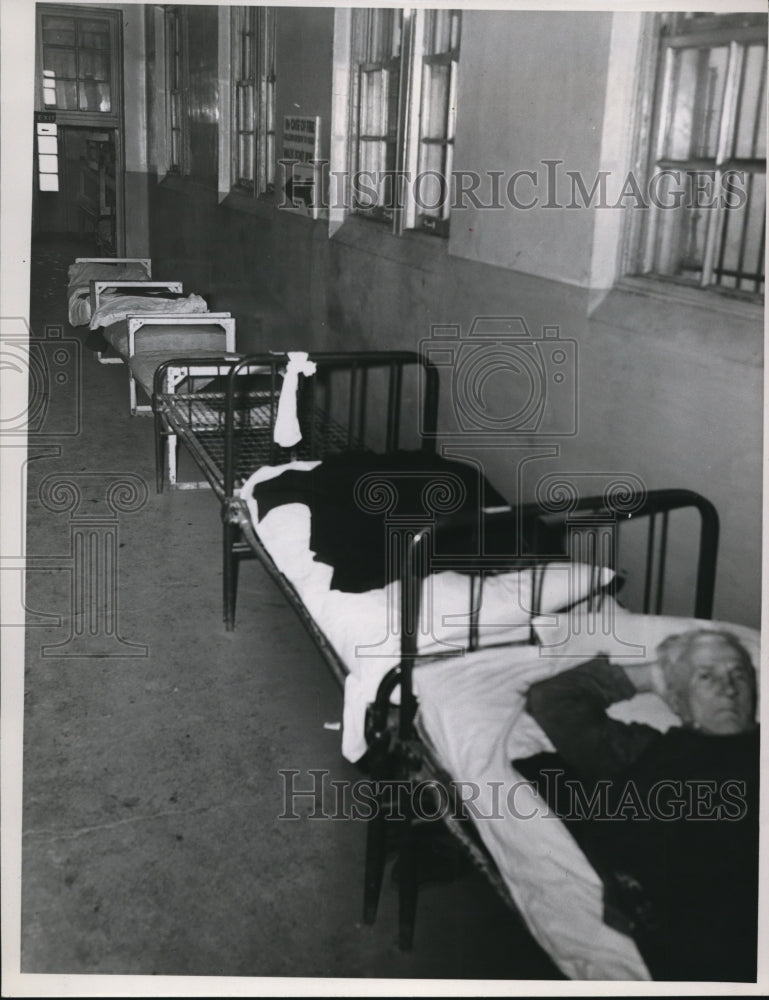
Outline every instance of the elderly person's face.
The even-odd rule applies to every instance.
[[[753,668],[729,643],[718,637],[701,637],[694,643],[688,657],[690,672],[686,693],[691,725],[705,732],[720,735],[739,733],[750,729],[754,724],[755,702],[755,674]]]

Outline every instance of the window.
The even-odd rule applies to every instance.
[[[392,224],[396,233],[418,228],[441,235],[448,235],[461,14],[454,10],[355,9],[353,13],[351,43],[353,76],[351,83],[350,198],[353,212]]]
[[[118,127],[122,104],[121,81],[121,17],[120,12],[54,4],[39,4],[36,10],[36,83],[35,108],[37,112],[55,115],[57,124],[86,125]]]
[[[168,174],[185,175],[189,174],[189,148],[187,94],[187,79],[188,69],[186,12],[179,8],[168,8],[165,12],[166,125],[168,140],[168,157],[167,170]]]
[[[275,180],[275,8],[238,6],[232,9],[231,40],[231,80],[232,84],[231,107],[231,156],[232,164],[231,189],[253,196],[273,192]]]
[[[643,273],[687,284],[751,296],[764,294],[766,128],[767,22],[765,15],[680,13],[664,16],[661,27],[657,91],[649,185],[651,210],[640,242],[638,268]]]
[[[79,16],[54,16],[42,15],[40,20],[42,55],[43,107],[67,111],[109,113],[113,111],[111,20]]]

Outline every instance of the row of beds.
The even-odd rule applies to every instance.
[[[234,629],[239,562],[255,556],[265,567],[302,620],[344,691],[342,753],[366,769],[379,806],[366,816],[367,844],[364,878],[364,921],[374,922],[387,857],[398,853],[399,945],[408,950],[414,940],[419,871],[419,826],[426,816],[437,815],[566,977],[577,980],[642,980],[651,978],[629,931],[604,909],[603,884],[562,822],[554,819],[510,763],[553,748],[525,709],[526,689],[536,681],[604,652],[618,664],[643,658],[664,638],[711,619],[719,527],[716,511],[705,498],[684,489],[647,491],[634,477],[605,482],[583,496],[576,483],[545,477],[535,502],[510,507],[487,483],[478,467],[469,478],[477,487],[468,506],[466,486],[452,481],[455,466],[437,467],[439,374],[424,356],[408,352],[313,353],[314,373],[286,378],[292,358],[283,352],[236,355],[235,324],[229,313],[209,313],[197,296],[183,297],[180,283],[152,281],[149,260],[80,260],[70,270],[69,321],[101,331],[109,348],[99,359],[127,364],[131,413],[154,415],[157,489],[209,484],[220,505],[223,525],[223,614],[225,629]],[[313,557],[312,490],[258,511],[265,486],[288,470],[306,474],[326,463],[369,455],[378,457],[358,482],[349,515],[374,514],[387,540],[385,577],[369,590],[351,592],[333,587],[333,568]],[[623,721],[644,721],[663,730],[678,721],[655,695],[643,694],[612,708]],[[297,441],[289,444],[275,431],[282,405],[298,428]],[[187,451],[203,479],[183,482],[178,472],[180,452]],[[422,503],[404,513],[398,506],[399,491],[416,484]],[[665,615],[666,600],[680,603],[682,593],[693,594],[691,613]],[[747,647],[757,661],[758,633],[730,624]],[[440,544],[467,528],[474,540],[467,547]],[[417,794],[392,802],[393,789],[405,787]]]

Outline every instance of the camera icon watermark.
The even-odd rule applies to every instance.
[[[523,317],[499,316],[481,316],[474,319],[467,335],[463,336],[459,325],[433,325],[429,337],[420,342],[420,349],[426,360],[450,376],[450,399],[458,430],[465,437],[489,439],[530,437],[559,438],[575,436],[578,430],[578,354],[576,340],[562,337],[559,326],[544,326],[539,336],[532,335]],[[422,428],[423,435],[432,433],[430,428]]]
[[[78,436],[82,426],[82,369],[81,345],[78,339],[63,337],[63,326],[53,325],[46,326],[43,336],[36,336],[22,317],[1,319],[0,360],[6,398],[11,404],[5,406],[0,422],[0,437],[45,439]]]

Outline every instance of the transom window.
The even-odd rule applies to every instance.
[[[680,13],[665,16],[662,23],[651,176],[656,192],[641,248],[642,272],[692,285],[757,296],[764,292],[766,132],[767,21],[765,15]]]
[[[43,15],[40,20],[42,43],[43,104],[46,109],[87,112],[113,113],[111,41],[111,21],[102,18],[75,16],[51,16]]]

